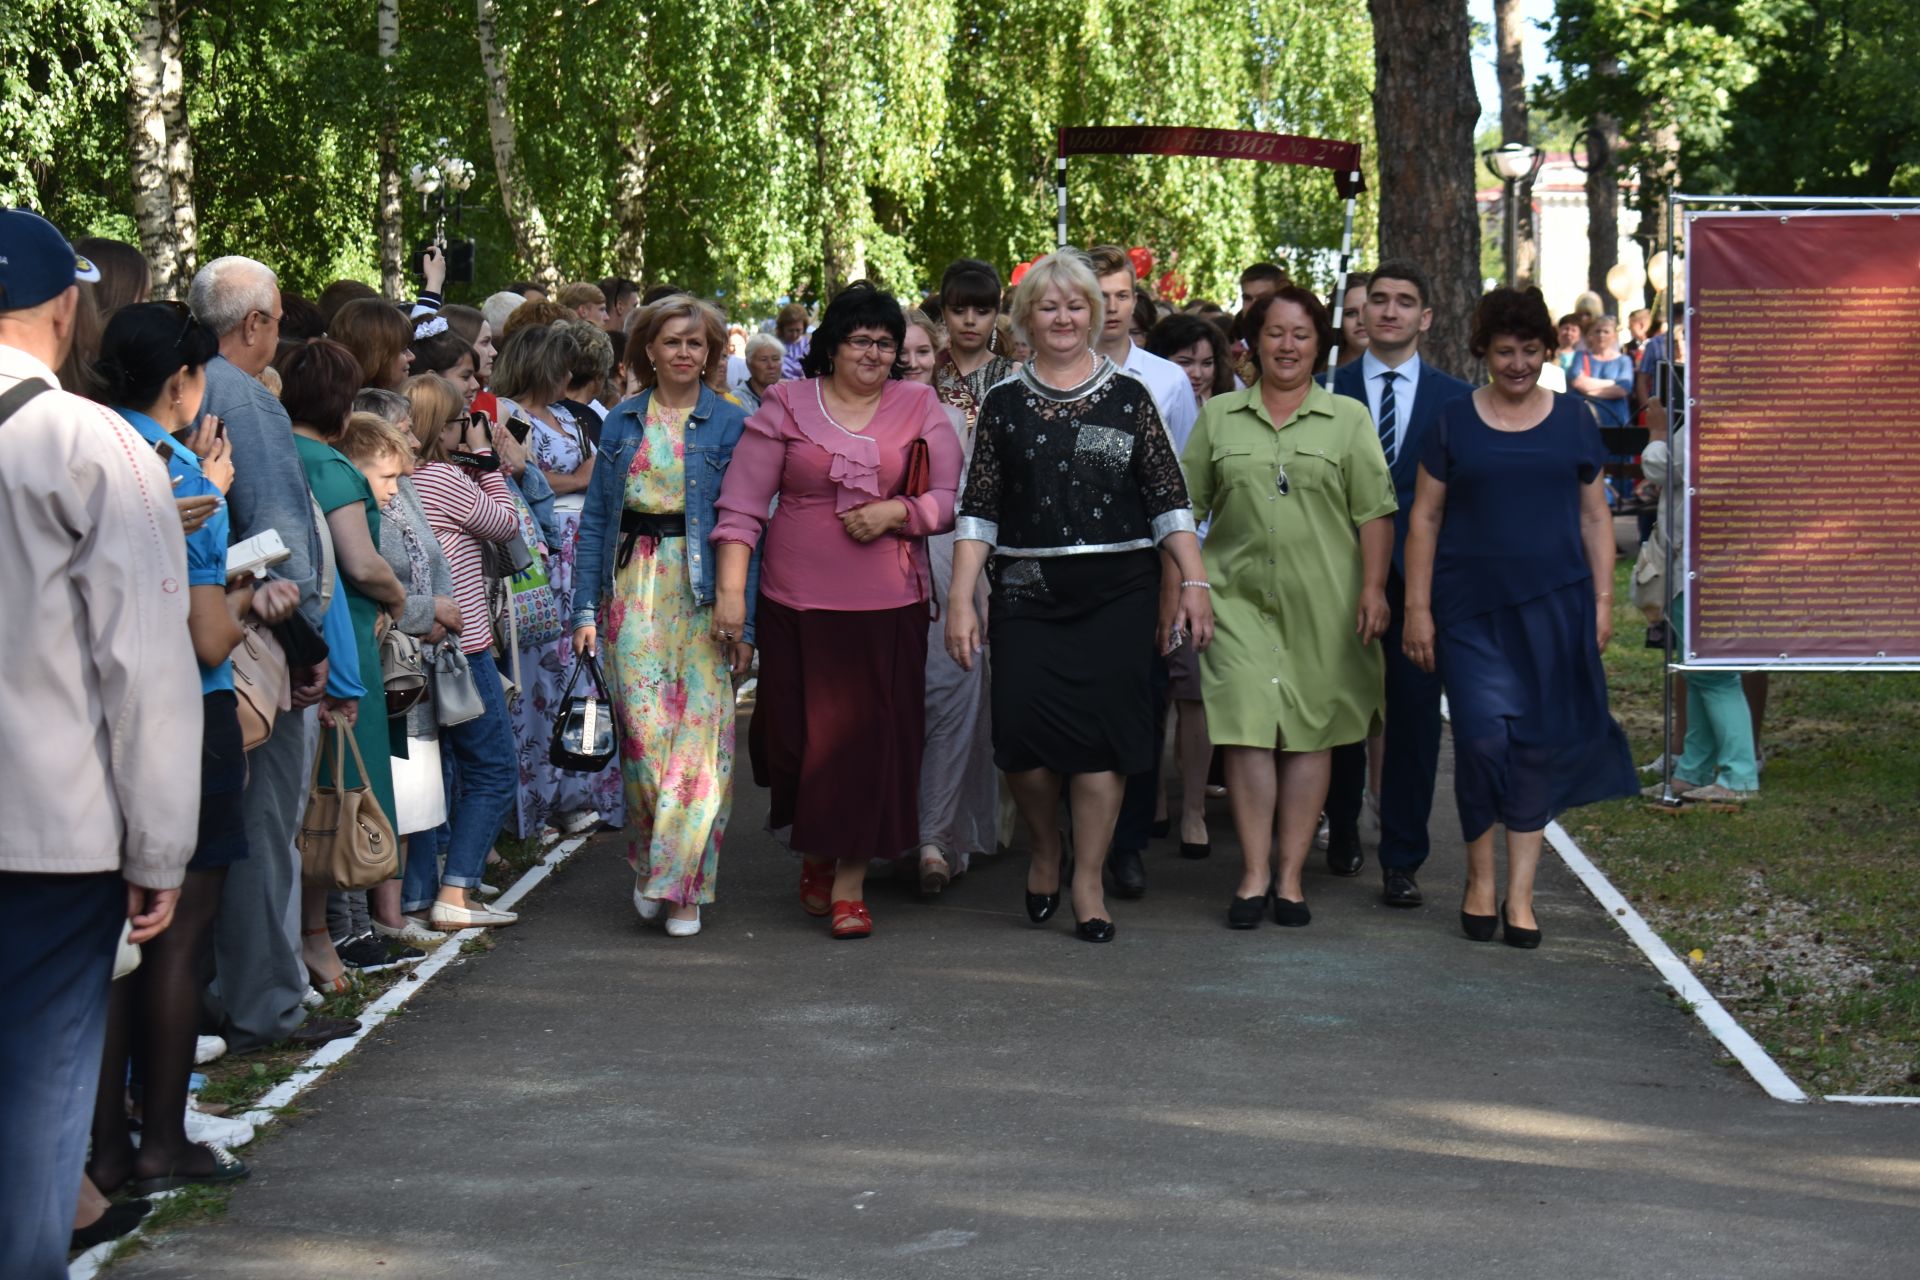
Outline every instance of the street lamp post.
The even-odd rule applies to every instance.
[[[1504,227],[1504,256],[1506,283],[1509,288],[1516,286],[1518,225],[1517,212],[1517,185],[1536,176],[1544,161],[1544,154],[1523,143],[1509,142],[1482,154],[1483,161],[1490,172],[1502,181],[1505,210]]]

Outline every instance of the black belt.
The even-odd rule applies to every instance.
[[[629,562],[638,539],[642,536],[657,539],[686,536],[685,513],[646,513],[623,511],[621,518],[621,538],[617,555],[617,567],[624,568]]]

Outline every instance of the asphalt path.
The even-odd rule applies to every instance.
[[[244,1152],[256,1170],[218,1221],[175,1231],[109,1274],[140,1278],[537,1277],[1294,1277],[1317,1280],[1399,1277],[1900,1277],[1920,1275],[1920,1113],[1772,1102],[1739,1073],[1557,861],[1543,871],[1538,911],[1548,939],[1536,953],[1465,941],[1455,924],[1463,854],[1443,780],[1423,910],[1382,907],[1374,863],[1352,881],[1310,871],[1311,927],[1232,932],[1223,925],[1237,860],[1225,811],[1215,808],[1213,858],[1183,863],[1166,841],[1149,850],[1150,895],[1113,906],[1120,937],[1105,947],[1076,941],[1067,915],[1036,929],[1023,914],[1024,856],[985,858],[940,900],[922,904],[909,884],[873,885],[874,937],[837,943],[797,908],[795,864],[763,834],[764,794],[743,788],[704,933],[677,941],[635,919],[618,836],[595,839],[530,897],[493,952],[454,965],[300,1102],[300,1115]]]

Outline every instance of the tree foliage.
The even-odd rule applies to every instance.
[[[496,26],[527,189],[548,222],[558,270],[571,279],[617,271],[681,284],[750,310],[866,273],[906,295],[930,284],[954,256],[985,256],[1006,268],[1053,246],[1052,139],[1058,125],[1153,123],[1266,129],[1362,141],[1372,176],[1371,33],[1364,0],[929,0],[912,6],[863,0],[582,0],[564,5],[498,0]],[[378,281],[380,133],[396,117],[399,169],[447,149],[477,165],[459,229],[479,244],[477,295],[524,272],[494,177],[473,0],[400,0],[398,53],[383,71],[374,0],[179,0],[202,259],[242,251],[273,262],[289,287],[311,292],[340,275]],[[0,22],[0,197],[41,207],[70,231],[134,239],[125,98],[138,6],[113,0],[9,0]],[[1072,238],[1147,245],[1201,296],[1228,297],[1245,262],[1278,256],[1306,278],[1329,284],[1341,209],[1325,171],[1196,159],[1093,157],[1072,166]],[[432,221],[409,191],[403,221],[409,248],[431,235]]]

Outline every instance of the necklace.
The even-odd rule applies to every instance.
[[[1035,375],[1043,382],[1059,390],[1066,390],[1078,386],[1092,376],[1095,367],[1094,355],[1091,349],[1080,353],[1070,365],[1064,366],[1065,381],[1055,382],[1041,366],[1037,358],[1034,362]],[[1076,376],[1073,371],[1082,367],[1083,363],[1086,370],[1085,374]]]
[[[1499,428],[1509,433],[1517,433],[1528,429],[1535,424],[1531,423],[1524,427],[1517,427],[1497,405],[1501,398],[1498,392],[1490,389],[1487,406],[1492,413]],[[1530,405],[1537,393],[1537,387],[1528,392],[1527,397],[1520,402],[1524,407]]]

